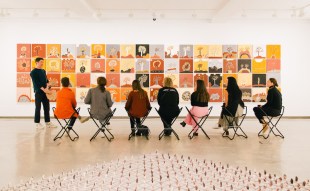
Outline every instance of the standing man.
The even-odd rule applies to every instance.
[[[35,97],[35,112],[34,121],[36,125],[37,128],[44,128],[44,126],[40,123],[40,119],[41,103],[43,104],[45,123],[46,123],[46,127],[58,127],[51,123],[50,120],[50,113],[49,115],[50,106],[49,101],[45,93],[49,93],[48,80],[46,75],[46,71],[42,68],[44,61],[44,59],[40,57],[35,58],[36,67],[31,71],[30,75],[32,79],[34,89]]]

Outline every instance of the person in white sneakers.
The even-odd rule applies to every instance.
[[[90,119],[88,118],[90,117],[81,117],[75,109],[77,105],[76,99],[74,93],[69,87],[70,82],[68,77],[64,77],[61,79],[61,83],[63,87],[58,93],[57,91],[56,104],[56,108],[54,112],[55,116],[59,119],[67,119],[71,118],[68,128],[70,130],[72,129],[77,117],[79,119],[81,123],[83,123]],[[73,116],[71,115],[75,113]]]
[[[35,96],[35,112],[34,121],[35,123],[37,128],[44,128],[44,127],[40,122],[41,103],[42,103],[44,111],[44,116],[45,122],[47,127],[57,127],[57,126],[50,122],[50,115],[49,110],[50,112],[50,106],[49,101],[46,95],[46,91],[47,92],[49,88],[48,83],[49,82],[46,75],[46,72],[42,67],[44,63],[44,59],[40,57],[35,58],[36,68],[33,69],[30,74],[32,80]]]

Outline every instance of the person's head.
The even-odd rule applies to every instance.
[[[274,78],[269,78],[269,80],[267,82],[267,86],[269,87],[273,86],[278,87],[278,84],[276,79]]]
[[[98,77],[97,80],[97,84],[101,91],[104,92],[105,90],[105,86],[107,82],[106,78],[104,77]]]
[[[44,61],[44,59],[40,57],[38,57],[35,59],[36,67],[40,69],[41,69],[43,65]]]
[[[197,83],[197,87],[196,90],[198,94],[197,99],[197,101],[202,102],[208,102],[209,100],[209,93],[207,92],[205,84],[203,80],[197,80],[196,83]]]
[[[164,87],[173,87],[173,82],[171,78],[169,77],[165,77],[164,80]]]
[[[68,77],[64,77],[61,79],[61,83],[63,87],[69,87],[70,82]]]
[[[144,98],[144,91],[141,87],[140,82],[139,80],[133,80],[132,85],[132,89],[135,90],[139,91],[140,98]]]
[[[234,77],[231,76],[227,78],[228,80],[227,86],[226,90],[229,92],[231,92],[235,91],[240,90],[236,80]]]

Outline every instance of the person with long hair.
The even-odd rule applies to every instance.
[[[224,130],[226,135],[230,134],[229,133],[228,131],[228,127],[227,123],[224,123],[224,115],[229,116],[236,116],[237,111],[239,104],[243,109],[244,107],[244,103],[242,100],[242,93],[239,87],[235,78],[233,77],[227,77],[228,81],[227,85],[226,92],[224,92],[225,97],[223,106],[220,118],[218,123],[218,127],[223,127],[223,131]]]
[[[254,107],[253,110],[255,114],[255,115],[259,121],[263,126],[263,133],[265,133],[269,127],[263,117],[264,116],[267,114],[269,116],[276,116],[280,115],[282,107],[282,97],[281,92],[277,89],[278,85],[277,80],[274,78],[270,78],[267,82],[267,86],[269,87],[267,95],[267,103],[262,106]]]
[[[172,120],[179,114],[179,105],[178,107],[179,101],[179,95],[177,91],[173,86],[173,82],[171,78],[167,77],[165,78],[164,79],[164,87],[160,89],[159,90],[158,96],[157,98],[159,106],[159,113],[161,117],[166,123],[171,125]],[[165,130],[164,134],[167,136],[171,136],[171,129],[166,129],[168,128],[164,122],[163,123]]]
[[[127,101],[125,105],[126,110],[130,116],[130,121],[132,133],[132,135],[135,135],[134,128],[134,127],[135,121],[139,127],[141,124],[141,122],[140,118],[146,116],[151,107],[148,96],[146,91],[142,89],[139,80],[133,80],[132,85],[132,91],[129,93]]]
[[[197,86],[196,91],[191,94],[191,103],[192,107],[190,110],[191,113],[194,117],[197,122],[198,122],[198,118],[208,114],[208,104],[210,97],[203,80],[197,80]],[[180,123],[184,128],[186,124],[191,125],[196,130],[198,127],[196,123],[192,118],[190,114],[187,114],[187,115],[184,121]],[[198,133],[196,132],[195,131],[194,136],[198,136]]]
[[[89,89],[89,90],[85,99],[84,98],[84,103],[86,104],[90,104],[90,112],[93,117],[101,122],[105,121],[104,120],[108,115],[111,111],[111,108],[113,104],[110,92],[105,88],[107,81],[105,77],[98,77],[97,80],[97,87]]]

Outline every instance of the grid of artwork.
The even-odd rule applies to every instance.
[[[168,76],[172,78],[174,85],[179,91],[181,102],[190,102],[190,95],[195,89],[197,79],[201,79],[205,81],[210,97],[210,102],[223,102],[223,91],[227,86],[227,77],[231,76],[235,77],[242,91],[242,97],[245,102],[265,102],[267,93],[266,82],[271,77],[276,78],[281,87],[280,68],[281,70],[281,45],[219,45],[197,44],[170,45],[158,44],[44,44],[17,44],[17,102],[29,102],[34,100],[34,96],[31,79],[29,73],[35,66],[34,58],[39,57],[43,57],[45,61],[43,68],[45,69],[53,91],[59,91],[61,87],[60,79],[65,76],[70,78],[70,86],[75,93],[78,102],[83,102],[89,88],[96,86],[96,77],[103,76],[107,78],[107,88],[111,93],[113,101],[118,102],[126,101],[128,94],[131,90],[131,83],[134,79],[138,79],[141,85],[148,93],[151,102],[156,102],[158,91],[162,86],[164,77]]]

